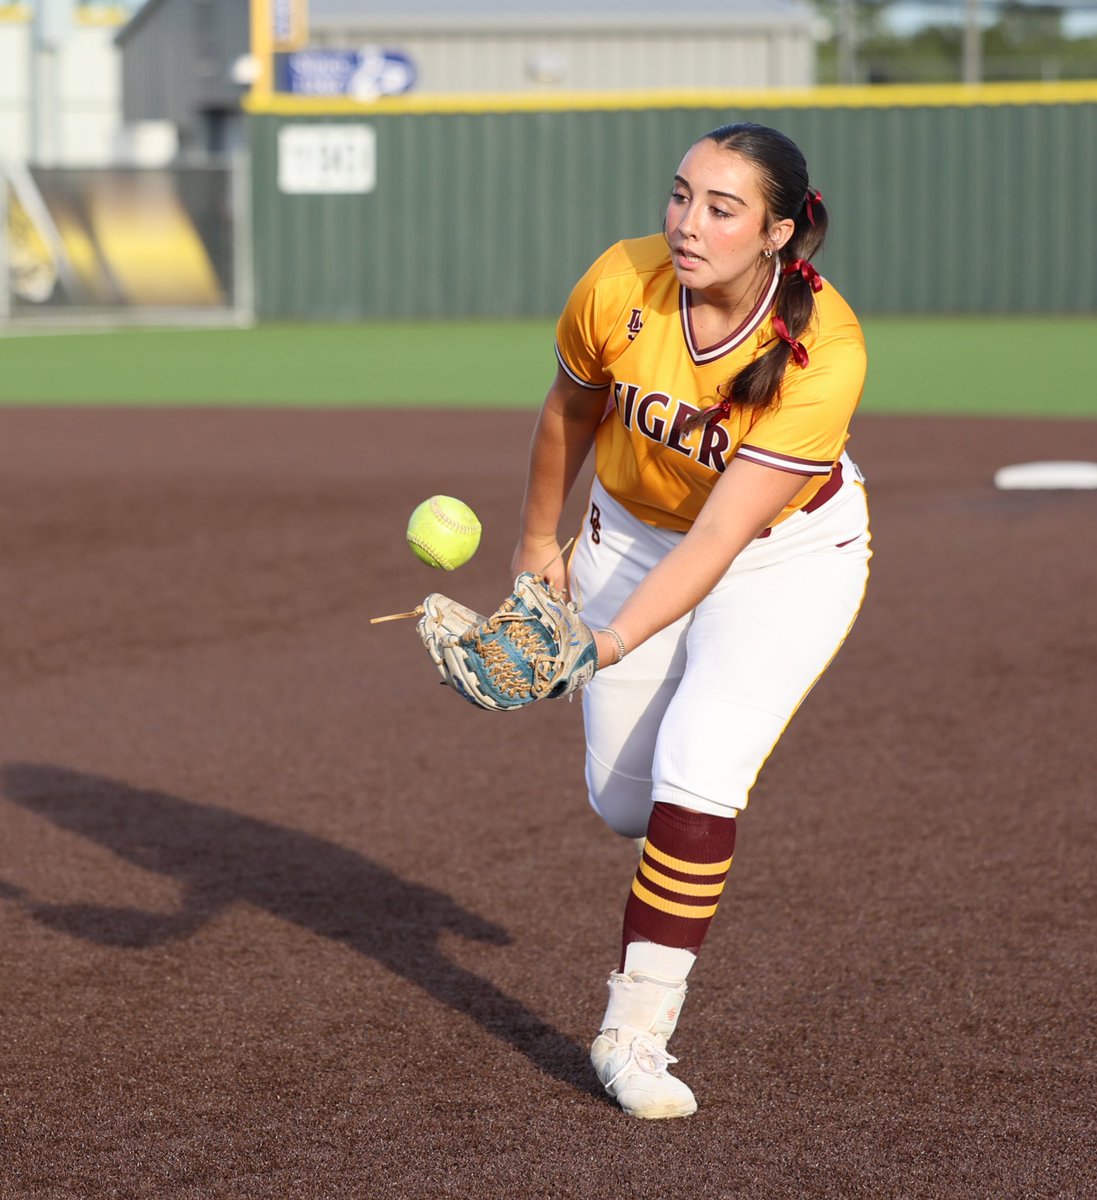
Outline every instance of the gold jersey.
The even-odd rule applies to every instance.
[[[729,417],[683,434],[681,424],[692,414],[720,402],[728,380],[773,343],[772,307],[780,277],[775,259],[774,275],[754,311],[731,336],[714,346],[699,346],[693,336],[689,290],[679,284],[662,234],[618,242],[599,257],[575,287],[557,325],[556,350],[561,366],[576,383],[596,390],[611,385],[612,404],[596,434],[596,472],[605,489],[637,517],[652,526],[688,530],[720,474],[735,456],[805,477],[804,485],[777,520],[803,508],[828,480],[846,445],[849,424],[862,392],[866,368],[864,337],[854,313],[829,282],[815,295],[816,315],[800,339],[810,359],[803,369],[790,358],[777,405],[761,413],[733,406]]]

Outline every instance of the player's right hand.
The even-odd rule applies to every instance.
[[[524,572],[530,572],[547,580],[550,585],[564,595],[568,595],[566,562],[561,546],[556,538],[549,539],[525,537],[519,540],[511,560],[511,572],[515,577]]]

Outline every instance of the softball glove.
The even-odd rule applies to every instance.
[[[487,618],[438,593],[429,594],[422,603],[423,614],[416,629],[444,681],[469,702],[481,708],[498,711],[519,708],[541,699],[568,696],[584,686],[598,669],[597,653],[592,633],[579,617],[576,606],[539,577],[526,571],[517,577],[512,594]]]

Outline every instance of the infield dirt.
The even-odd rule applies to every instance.
[[[996,466],[1030,459],[1097,458],[1097,423],[858,417],[850,450],[868,475],[875,553],[866,607],[849,641],[767,764],[743,821],[729,889],[697,968],[674,1048],[701,1110],[685,1122],[633,1122],[601,1096],[587,1065],[635,856],[588,811],[582,786],[580,705],[561,702],[514,714],[479,713],[440,686],[409,622],[370,627],[368,617],[407,609],[436,589],[486,612],[505,594],[532,414],[9,410],[0,411],[0,705],[0,1194],[2,1198],[368,1198],[1081,1197],[1097,1194],[1093,1154],[1097,633],[1097,493],[998,493],[990,483]],[[402,537],[411,508],[433,492],[465,499],[485,524],[477,558],[446,576],[411,556]]]

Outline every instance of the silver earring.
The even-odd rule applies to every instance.
[[[772,258],[773,254],[773,250],[767,247],[763,252],[763,257],[768,260]]]

